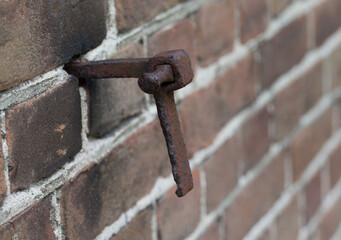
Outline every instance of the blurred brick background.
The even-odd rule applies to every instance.
[[[293,240],[341,240],[341,0],[84,0],[22,0],[6,0],[0,3],[0,240],[88,239],[215,240]],[[195,188],[183,198],[177,198],[166,147],[152,98],[140,90],[135,79],[119,79],[79,80],[63,71],[63,65],[71,61],[86,61],[128,57],[150,57],[164,50],[185,49],[190,55],[195,76],[193,83],[175,93],[184,135],[192,168]]]

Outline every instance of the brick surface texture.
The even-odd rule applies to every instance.
[[[85,169],[71,181],[66,184],[62,189],[61,207],[62,215],[62,220],[66,234],[71,239],[79,235],[83,239],[93,239],[106,226],[118,218],[125,211],[132,207],[138,200],[149,192],[153,186],[156,179],[159,175],[166,175],[170,174],[170,165],[165,144],[163,138],[158,122],[155,121],[139,131],[116,148],[98,164],[95,164]]]
[[[164,198],[160,200],[157,204],[156,213],[157,217],[158,229],[158,234],[160,238],[165,240],[170,239],[183,239],[193,231],[199,222],[200,218],[200,194],[201,190],[200,185],[200,178],[199,171],[197,170],[193,172],[193,179],[195,186],[192,192],[191,192],[184,197],[180,199],[175,196],[174,193],[176,189],[174,187],[166,193]]]
[[[232,205],[228,207],[225,214],[226,222],[226,239],[242,239],[251,228],[272,205],[280,195],[284,187],[284,166],[283,157],[280,156],[264,170],[264,172],[259,176],[246,188],[243,191],[237,198]]]
[[[42,95],[27,102],[21,103],[15,106],[6,113],[6,125],[8,150],[10,155],[9,162],[9,175],[11,182],[11,191],[22,189],[27,187],[33,182],[50,175],[65,163],[72,160],[72,158],[81,148],[81,121],[80,98],[78,88],[78,81],[74,78],[69,78],[65,82]]]
[[[287,71],[300,61],[306,52],[307,46],[307,22],[306,17],[301,17],[288,25],[279,32],[275,37],[270,40],[266,41],[262,44],[260,48],[260,52],[262,56],[262,87],[265,88],[269,87],[280,75]]]
[[[241,27],[240,32],[241,40],[244,44],[248,40],[253,38],[260,34],[263,30],[264,31],[267,25],[267,0],[259,0],[250,2],[246,0],[239,1],[240,17],[240,25]]]
[[[152,234],[151,227],[152,229],[151,223],[152,213],[150,209],[148,209],[138,214],[134,220],[125,228],[118,234],[113,236],[110,240],[119,240],[138,239],[151,239]]]
[[[196,20],[196,25],[197,49],[198,59],[202,64],[206,65],[214,61],[223,54],[232,50],[233,46],[234,38],[234,5],[233,1],[229,0],[224,2],[212,3],[205,6],[197,13]]]
[[[0,235],[2,240],[23,239],[51,240],[56,239],[50,220],[51,202],[47,199],[43,199],[33,205],[17,216],[8,223],[0,227]]]
[[[108,240],[239,240],[243,239],[264,240],[316,240],[341,239],[341,0],[104,0],[38,1],[0,0],[0,239],[9,240],[39,239],[91,240],[95,239]],[[178,153],[179,149],[170,145],[168,150],[159,120],[154,98],[140,90],[137,78],[86,79],[68,74],[64,64],[127,58],[131,59],[144,58],[143,63],[160,52],[184,49],[189,54],[194,75],[192,82],[174,93],[179,119],[194,182],[194,188],[180,199],[175,193],[177,186],[172,171],[182,175],[183,168],[173,168],[168,155]],[[174,81],[178,80],[176,66],[172,65]],[[172,123],[165,131],[177,131]],[[160,89],[165,87],[171,82],[160,82]]]
[[[81,1],[44,1],[36,0],[27,2],[14,0],[16,1],[1,1],[0,6],[0,54],[1,58],[0,67],[0,91],[11,87],[21,82],[34,77],[37,75],[50,70],[69,61],[73,56],[84,52],[100,44],[106,34],[105,17],[105,10],[106,8],[104,0],[94,1],[89,0]],[[20,62],[15,62],[15,59],[20,59]]]
[[[311,69],[308,73],[301,77],[296,81],[284,89],[275,97],[274,102],[274,106],[275,110],[273,116],[275,124],[275,139],[277,140],[281,139],[291,132],[297,124],[301,116],[308,111],[314,106],[321,96],[322,92],[322,68],[320,64]]]
[[[7,191],[7,187],[5,177],[5,172],[3,171],[1,171],[0,176],[0,204],[3,201],[6,195]],[[5,161],[2,148],[0,148],[0,169],[4,169],[5,165]],[[2,146],[2,140],[0,137],[0,146]]]
[[[102,135],[108,132],[118,125],[123,120],[141,112],[144,101],[144,94],[137,84],[137,79],[92,79],[87,81],[90,96],[89,109],[89,125],[90,135],[97,136]],[[143,50],[141,45],[137,43],[133,43],[112,56],[110,58],[132,58],[143,57]]]
[[[117,13],[116,18],[117,23],[117,27],[119,31],[126,31],[144,22],[152,20],[156,15],[165,11],[173,6],[178,3],[186,1],[187,0],[164,0],[166,1],[150,0],[143,1],[137,0],[111,0],[116,2],[115,3]]]

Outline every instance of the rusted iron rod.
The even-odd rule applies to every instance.
[[[118,59],[98,61],[86,62],[78,62],[70,63],[65,65],[65,69],[68,73],[76,76],[82,79],[89,79],[112,78],[139,78],[142,74],[147,72],[148,66],[148,58],[138,58],[134,59]]]
[[[192,81],[193,74],[188,54],[183,50],[175,50],[161,53],[151,58],[125,59],[120,59],[79,63],[71,63],[66,65],[65,69],[68,73],[72,74],[81,79],[120,78],[125,77],[139,78],[138,83],[141,89],[146,93],[153,94],[155,101],[160,122],[166,142],[174,179],[177,185],[176,193],[179,198],[188,193],[193,187],[193,180],[187,156],[186,146],[182,135],[180,123],[174,100],[174,95],[173,91],[183,87]]]

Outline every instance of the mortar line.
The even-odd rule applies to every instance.
[[[51,205],[50,220],[53,230],[54,233],[56,237],[56,240],[63,240],[66,238],[65,237],[63,233],[61,218],[60,205],[61,190],[56,190],[52,193],[51,200]]]
[[[88,101],[88,96],[86,91],[84,87],[80,86],[82,87],[79,87],[79,91],[81,102],[81,125],[82,125],[81,132],[82,143],[82,147],[87,145],[89,141],[87,136],[89,132],[89,126],[88,128],[89,119],[89,115],[88,117],[89,112]]]
[[[151,226],[152,234],[152,240],[158,240],[157,227],[158,229],[157,224],[156,208],[156,204],[155,202],[151,205],[153,205],[152,212]]]
[[[65,80],[68,76],[66,72],[60,67],[57,68],[44,74],[41,74],[14,87],[6,91],[0,93],[0,110],[5,110],[11,107],[16,104],[26,101],[29,99],[36,97],[42,94],[53,87],[57,86]]]
[[[207,210],[206,206],[207,200],[207,187],[206,174],[204,169],[203,166],[201,166],[199,167],[200,175],[200,188],[201,192],[200,205],[200,219],[203,219],[207,214]]]
[[[0,124],[1,122],[0,130],[1,134],[0,136],[2,139],[2,149],[4,160],[4,167],[3,172],[4,170],[5,181],[7,189],[7,193],[6,191],[7,196],[11,194],[11,188],[9,176],[9,155],[7,142],[6,135],[6,114],[3,110],[1,113],[0,111]]]

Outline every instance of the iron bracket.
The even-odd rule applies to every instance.
[[[174,100],[174,91],[183,87],[190,83],[193,78],[193,73],[189,56],[184,50],[173,50],[160,53],[153,57],[149,58],[119,59],[89,62],[78,62],[70,63],[65,66],[66,71],[80,79],[122,78],[138,78],[138,84],[143,91],[149,94],[153,94],[155,101],[160,122],[166,142],[174,179],[177,185],[176,196],[181,197],[188,193],[193,187],[193,181],[188,159],[185,143],[182,135],[180,123]]]

